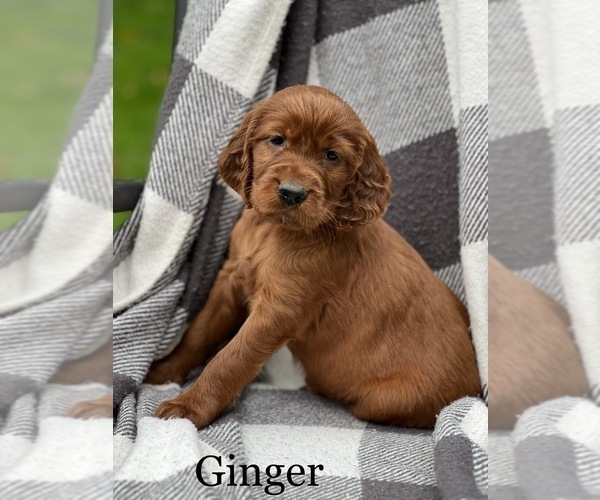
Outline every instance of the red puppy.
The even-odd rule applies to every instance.
[[[186,417],[200,428],[211,423],[232,404],[242,389],[255,377],[272,354],[286,344],[305,370],[308,389],[347,405],[355,416],[368,421],[418,427],[432,427],[441,408],[458,398],[480,393],[480,383],[466,309],[407,242],[381,219],[390,200],[391,179],[372,137],[353,110],[336,95],[320,87],[300,86],[284,89],[252,109],[220,156],[218,168],[225,181],[242,196],[246,209],[233,231],[228,257],[204,306],[173,353],[153,366],[146,380],[151,383],[182,382],[190,370],[207,359],[239,324],[240,331],[209,363],[190,390],[158,406],[156,414],[160,418]]]

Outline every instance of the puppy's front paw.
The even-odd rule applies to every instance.
[[[160,403],[155,411],[155,416],[162,419],[179,418],[184,418],[190,420],[198,428],[202,428],[213,422],[216,417],[205,410],[203,410],[201,405],[197,404],[190,404],[189,399],[180,396],[170,400]]]
[[[159,361],[152,364],[149,371],[144,380],[144,383],[158,385],[170,382],[174,382],[180,385],[182,385],[185,380],[186,374],[181,372],[175,364],[164,361]]]
[[[68,417],[80,419],[101,418],[109,418],[113,416],[112,397],[112,393],[93,400],[82,401],[75,404],[66,412],[66,416]]]

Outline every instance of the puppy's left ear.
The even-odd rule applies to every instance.
[[[342,227],[356,226],[370,223],[383,215],[387,209],[391,196],[391,177],[378,151],[374,138],[369,133],[364,151],[362,161],[346,188],[338,213],[338,219]]]

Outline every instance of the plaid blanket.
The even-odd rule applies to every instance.
[[[152,417],[153,408],[161,401],[176,396],[182,389],[176,385],[152,386],[144,385],[134,394],[130,394],[122,401],[114,441],[115,471],[114,498],[191,498],[198,495],[217,499],[264,498],[268,478],[264,472],[270,464],[322,464],[325,471],[317,477],[318,487],[294,488],[286,484],[283,498],[377,498],[428,499],[441,498],[438,484],[443,488],[446,498],[483,498],[487,480],[487,427],[479,424],[487,418],[487,409],[482,401],[474,398],[462,400],[445,409],[440,419],[445,423],[434,432],[373,425],[356,419],[340,406],[306,391],[277,389],[271,385],[255,383],[246,390],[238,404],[212,425],[199,431],[187,420],[159,420]],[[223,456],[223,466],[215,470],[229,472],[225,467],[231,463],[254,464],[260,466],[262,487],[229,487],[225,485],[202,488],[196,477],[196,466],[199,458],[209,455]],[[240,484],[242,479],[236,470],[235,481]],[[232,461],[227,458],[231,453],[236,458]],[[469,468],[474,463],[475,475]]]
[[[301,390],[283,389],[300,385],[290,374],[289,354],[279,353],[267,368],[262,383],[250,385],[232,410],[200,432],[188,421],[161,421],[150,417],[157,404],[182,390],[178,385],[148,386],[141,384],[150,364],[174,345],[192,317],[200,310],[226,253],[230,232],[242,209],[238,196],[225,186],[216,173],[217,156],[251,106],[280,88],[299,83],[321,84],[341,96],[356,110],[375,137],[393,178],[393,199],[385,219],[404,236],[468,306],[482,381],[487,387],[487,134],[486,5],[451,1],[379,2],[375,4],[334,0],[258,1],[191,0],[188,4],[157,129],[149,176],[140,200],[128,222],[114,236],[114,395],[118,415],[115,430],[115,498],[179,498],[198,495],[208,498],[252,498],[266,493],[258,488],[204,488],[195,476],[196,463],[204,455],[235,456],[234,463],[278,464],[323,464],[317,487],[285,490],[289,498],[484,498],[487,488],[487,408],[481,399],[465,399],[448,406],[440,416],[434,433],[368,424],[353,418],[343,407]]]
[[[0,497],[9,499],[86,498],[111,498],[112,449],[111,444],[112,427],[109,419],[81,421],[65,417],[65,411],[78,401],[89,400],[107,393],[110,389],[104,385],[84,383],[68,386],[47,383],[64,361],[81,358],[111,340],[112,283],[109,273],[111,266],[112,203],[112,27],[102,32],[91,77],[73,117],[56,173],[45,196],[27,217],[0,235],[0,406]]]
[[[598,498],[600,491],[600,443],[598,430],[600,426],[600,409],[592,402],[583,398],[569,398],[565,397],[543,403],[527,410],[520,418],[513,431],[489,431],[489,498],[505,499],[552,498],[568,498],[585,499]]]
[[[161,356],[201,306],[226,252],[229,233],[240,212],[240,201],[216,176],[216,157],[251,105],[284,85],[307,82],[326,86],[351,103],[374,134],[396,182],[388,219],[420,252],[430,265],[469,305],[483,381],[487,381],[485,311],[487,230],[486,197],[486,71],[477,72],[479,60],[464,56],[464,48],[479,44],[463,34],[458,23],[473,20],[485,25],[485,8],[467,12],[453,3],[423,2],[367,8],[335,2],[258,2],[190,2],[174,60],[173,72],[159,121],[148,183],[129,223],[115,237],[114,347],[115,399],[120,404],[115,436],[116,465],[116,493],[117,498],[178,497],[185,491],[199,491],[200,485],[192,472],[198,459],[210,450],[259,463],[292,463],[294,458],[325,464],[321,487],[295,493],[301,497],[330,498],[333,491],[364,498],[439,498],[438,478],[446,497],[480,497],[486,490],[486,409],[482,401],[465,400],[445,410],[435,434],[374,426],[355,420],[341,407],[301,391],[285,391],[276,388],[283,378],[273,374],[269,389],[249,388],[232,411],[205,430],[196,432],[189,422],[159,421],[149,417],[158,402],[179,392],[179,386],[139,387],[151,361]],[[226,488],[214,498],[259,494]],[[381,465],[385,459],[398,462],[392,470]],[[471,78],[459,79],[461,67]]]
[[[569,3],[556,0],[545,5],[534,0],[500,0],[489,4],[489,95],[491,109],[489,128],[490,182],[492,186],[489,202],[491,225],[490,252],[511,269],[567,307],[571,317],[573,330],[591,386],[591,399],[566,398],[547,402],[524,413],[512,433],[490,432],[490,496],[497,498],[595,498],[600,494],[600,409],[591,402],[600,403],[600,208],[598,202],[600,151],[598,139],[600,131],[600,106],[597,89],[593,88],[599,76],[600,60],[598,25],[600,21],[600,4],[588,1]]]

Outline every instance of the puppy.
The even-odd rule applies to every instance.
[[[569,318],[565,309],[534,286],[512,273],[490,254],[488,262],[489,278],[489,424],[490,428],[512,428],[519,414],[529,407],[560,396],[586,394],[588,387],[587,378],[576,346],[569,330]]]
[[[158,405],[155,416],[189,418],[199,429],[213,422],[259,372],[271,355],[286,344],[305,370],[307,389],[346,405],[357,418],[373,422],[425,428],[432,427],[440,410],[455,399],[480,393],[480,383],[466,309],[409,244],[381,219],[391,198],[391,179],[371,135],[352,109],[334,94],[320,87],[298,86],[284,89],[252,109],[218,159],[218,168],[225,182],[240,194],[247,208],[232,232],[229,254],[204,307],[171,355],[153,365],[146,381],[150,383],[183,382],[190,370],[209,358],[234,328],[242,326],[232,340],[211,360],[193,386],[178,397]]]

